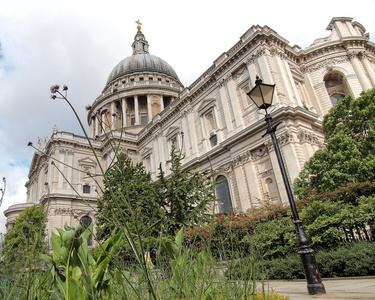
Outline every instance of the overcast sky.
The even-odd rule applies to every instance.
[[[101,92],[112,69],[119,61],[132,54],[131,47],[136,31],[135,21],[139,19],[142,24],[142,31],[149,43],[150,53],[164,59],[174,68],[183,84],[187,86],[212,65],[213,61],[225,51],[229,50],[252,25],[268,25],[292,44],[305,48],[317,38],[328,36],[330,32],[325,30],[332,17],[350,17],[363,25],[370,34],[371,41],[375,42],[375,0],[349,1],[343,0],[287,1],[271,0],[265,1],[243,0],[225,1],[215,0],[165,1],[161,0],[117,1],[90,1],[52,1],[23,1],[13,0],[2,3],[0,13],[0,178],[7,177],[7,190],[0,211],[0,232],[5,232],[3,211],[13,204],[26,202],[26,190],[24,186],[33,154],[33,149],[27,146],[28,140],[37,145],[37,137],[51,137],[54,124],[61,130],[82,134],[77,122],[65,103],[51,100],[49,89],[52,84],[67,84],[69,88],[69,97],[85,122],[86,116],[84,107],[93,102]]]

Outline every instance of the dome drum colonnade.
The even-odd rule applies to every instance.
[[[109,76],[105,87],[102,94],[95,100],[92,106],[89,110],[88,118],[88,122],[90,126],[90,134],[92,138],[102,135],[106,131],[120,129],[124,126],[129,132],[137,133],[141,130],[151,121],[153,117],[161,112],[173,101],[178,97],[183,87],[174,69],[164,60],[156,56],[148,54],[148,43],[144,36],[138,22],[138,31],[135,37],[132,45],[133,55],[119,62],[113,69]],[[116,116],[120,116],[120,121],[115,119]]]

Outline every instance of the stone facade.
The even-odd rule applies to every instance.
[[[149,54],[147,42],[139,27],[132,46],[133,55],[123,60],[113,69],[103,90],[89,109],[87,120],[90,127],[90,140],[104,171],[115,155],[110,143],[120,143],[120,151],[127,153],[136,162],[142,161],[155,180],[160,163],[168,175],[166,164],[174,141],[184,154],[184,167],[195,166],[202,170],[212,167],[225,182],[219,194],[224,195],[218,210],[234,209],[242,212],[261,203],[265,199],[287,204],[287,197],[276,156],[269,136],[262,137],[266,129],[264,117],[243,91],[253,87],[257,74],[265,83],[276,84],[271,114],[275,123],[282,122],[276,132],[290,181],[297,177],[304,164],[318,149],[323,147],[322,118],[341,97],[350,94],[357,98],[362,91],[375,87],[375,46],[369,39],[364,27],[350,18],[333,18],[326,29],[332,31],[328,37],[315,40],[312,45],[305,49],[289,45],[288,41],[266,26],[253,26],[243,34],[235,45],[216,59],[208,69],[188,87],[183,87],[173,69],[163,60]],[[75,227],[81,217],[89,215],[95,223],[95,201],[98,197],[97,185],[102,183],[93,174],[100,174],[101,170],[86,139],[71,133],[56,130],[48,141],[40,141],[40,151],[34,154],[27,184],[27,203],[43,204],[48,212],[48,232],[54,231],[56,226],[62,228],[65,222]],[[8,228],[18,214],[17,206],[12,206],[4,213],[8,218]]]

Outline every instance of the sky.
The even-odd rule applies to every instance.
[[[37,145],[38,137],[50,137],[55,124],[59,130],[82,134],[77,121],[65,102],[50,99],[50,86],[54,84],[69,85],[68,96],[85,124],[86,118],[85,106],[92,103],[101,92],[112,69],[121,60],[132,54],[131,45],[137,30],[135,20],[141,20],[142,31],[149,43],[149,52],[167,61],[175,70],[184,86],[188,86],[212,65],[213,61],[233,46],[252,25],[268,26],[290,42],[290,46],[297,45],[306,49],[315,39],[328,36],[327,26],[333,17],[351,17],[365,27],[371,41],[375,42],[375,0],[362,0],[359,6],[354,1],[338,0],[317,0],[313,1],[271,0],[266,1],[240,0],[227,1],[217,0],[164,1],[160,0],[126,1],[110,0],[104,1],[68,0],[62,1],[15,0],[2,3],[0,13],[0,185],[3,188],[1,178],[6,176],[7,186],[3,202],[0,208],[0,232],[5,233],[5,217],[3,213],[10,205],[26,202],[26,190],[25,186],[34,150],[26,145],[30,141]]]

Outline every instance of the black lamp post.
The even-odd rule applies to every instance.
[[[275,85],[264,84],[261,79],[257,76],[255,82],[256,86],[249,92],[247,94],[259,109],[264,109],[266,113],[265,120],[268,126],[266,132],[262,137],[270,133],[273,144],[279,165],[286,190],[291,209],[297,237],[297,242],[300,249],[299,254],[301,258],[305,275],[307,282],[307,287],[309,295],[320,294],[326,294],[325,288],[321,280],[320,274],[318,270],[315,258],[315,252],[311,248],[297,211],[291,187],[287,175],[285,167],[275,132],[280,122],[273,126],[272,118],[266,109],[271,106],[274,92]]]

